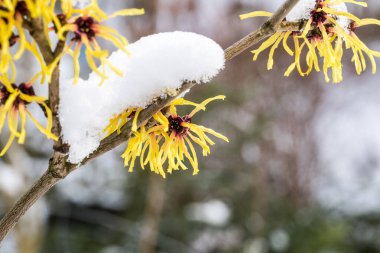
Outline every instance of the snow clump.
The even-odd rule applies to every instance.
[[[111,71],[107,72],[108,78],[103,85],[99,87],[100,78],[97,74],[91,73],[88,80],[79,80],[77,85],[73,85],[73,79],[61,79],[61,97],[59,114],[61,123],[64,142],[70,144],[69,163],[79,163],[98,147],[103,135],[102,133],[113,116],[119,114],[128,108],[148,106],[155,98],[164,96],[173,93],[186,81],[194,81],[198,83],[208,82],[224,68],[224,51],[216,42],[202,35],[186,32],[170,32],[157,34],[142,38],[138,41],[127,46],[130,56],[119,50],[113,53],[108,60],[125,74],[122,77]]]

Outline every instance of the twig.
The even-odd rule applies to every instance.
[[[299,24],[293,22],[289,23],[282,23],[286,16],[294,7],[300,0],[288,0],[276,11],[270,19],[266,22],[256,31],[250,34],[241,40],[237,42],[225,50],[225,56],[226,60],[230,60],[235,57],[242,52],[251,47],[263,39],[274,34],[276,31],[289,29],[290,30],[299,28]],[[287,25],[285,24],[289,24],[289,27]]]
[[[113,149],[130,138],[132,132],[130,122],[122,128],[120,134],[115,133],[106,138],[100,143],[99,148],[86,158],[80,164],[69,164],[66,160],[66,151],[61,139],[54,144],[54,154],[50,161],[48,170],[42,176],[28,192],[24,194],[21,198],[7,214],[3,218],[0,222],[0,243],[8,233],[14,226],[23,214],[42,196],[59,181],[77,168]],[[287,0],[271,18],[256,31],[248,35],[225,50],[225,60],[230,60],[272,34],[278,30],[298,30],[302,24],[294,23],[282,22],[291,9],[297,4],[299,0]],[[25,26],[37,43],[44,58],[46,63],[51,63],[58,54],[57,49],[63,50],[62,42],[53,52],[41,28],[40,20],[28,22]],[[61,129],[57,113],[59,101],[59,69],[58,65],[53,74],[49,88],[49,96],[50,106],[53,113],[53,133],[60,137]],[[141,112],[138,122],[138,126],[151,119],[154,114],[164,108],[180,94],[185,91],[193,87],[196,83],[184,83],[178,90],[177,96],[169,96],[165,99],[157,99],[156,102],[149,106]]]
[[[26,17],[22,25],[27,29],[34,40],[37,44],[39,48],[44,59],[46,65],[48,66],[53,63],[56,58],[61,54],[64,49],[65,41],[61,39],[57,44],[54,52],[51,47],[43,29],[44,25],[42,19],[33,19]],[[53,122],[52,133],[57,136],[60,137],[61,133],[61,128],[58,116],[59,96],[59,64],[57,64],[52,73],[51,79],[49,85],[49,106],[52,112],[53,116]],[[58,141],[54,143],[54,150],[60,150],[63,144],[62,145],[61,137]]]
[[[2,218],[0,225],[0,240],[1,242],[6,235],[14,226],[18,221],[33,204],[41,197],[52,187],[60,180],[54,177],[47,170],[41,177],[32,187],[27,193],[23,195],[6,215]]]
[[[29,17],[25,17],[23,23],[23,27],[28,30],[30,34],[34,40],[37,44],[40,50],[46,64],[51,64],[54,60],[54,56],[51,48],[49,42],[46,37],[43,28],[43,20],[41,19],[32,19]]]

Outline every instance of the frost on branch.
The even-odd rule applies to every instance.
[[[132,54],[128,56],[120,50],[115,52],[109,57],[109,61],[124,73],[123,78],[109,70],[108,78],[102,86],[98,86],[102,78],[92,72],[87,80],[79,80],[78,85],[72,86],[73,80],[62,80],[61,89],[60,119],[62,126],[63,140],[70,145],[69,162],[78,163],[96,149],[103,136],[102,132],[107,126],[110,119],[128,108],[137,107],[145,107],[158,97],[173,93],[186,81],[194,81],[198,83],[208,82],[212,78],[217,75],[224,66],[224,53],[222,48],[212,40],[201,35],[185,32],[173,32],[152,35],[141,39],[126,48]]]

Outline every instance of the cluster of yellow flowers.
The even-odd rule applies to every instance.
[[[87,61],[92,70],[101,76],[103,81],[106,77],[104,66],[110,67],[114,71],[121,75],[119,71],[107,61],[108,51],[101,48],[97,42],[97,38],[102,38],[112,42],[114,46],[126,51],[127,40],[115,30],[102,24],[103,21],[116,16],[139,15],[144,13],[144,9],[124,9],[109,15],[102,11],[98,5],[97,0],[93,0],[83,9],[75,9],[71,0],[61,0],[59,7],[56,0],[0,0],[0,134],[7,121],[10,134],[7,144],[0,151],[0,156],[4,155],[16,137],[19,143],[24,143],[26,134],[25,126],[27,115],[41,132],[49,138],[57,140],[58,137],[52,134],[52,112],[47,103],[47,99],[36,95],[33,86],[40,76],[40,82],[50,81],[51,76],[61,57],[66,53],[74,57],[75,81],[79,78],[79,58],[82,45],[86,47],[85,53]],[[50,37],[54,32],[60,41],[71,40],[66,45],[62,53],[51,62],[46,62],[37,47],[37,43],[33,38],[29,39],[25,31],[32,25],[37,25],[38,30],[43,32],[44,38],[48,43],[53,53],[54,47]],[[30,81],[15,85],[16,73],[15,61],[19,60],[24,54],[25,50],[30,51],[40,64],[41,71]],[[29,103],[36,103],[42,108],[47,120],[46,128],[42,126],[31,114],[27,109]],[[103,68],[102,73],[98,69],[94,60],[98,60]],[[63,13],[55,13],[56,9],[60,9]],[[13,47],[17,47],[15,51],[13,54]],[[20,118],[21,126],[17,123]],[[41,36],[40,33],[34,36]]]
[[[10,67],[12,71],[12,76],[14,79],[16,72],[15,66],[14,64],[14,60],[18,60],[26,49],[30,50],[36,57],[41,63],[42,61],[35,44],[28,42],[23,28],[23,22],[26,17],[33,15],[38,15],[34,12],[30,12],[28,4],[33,4],[34,6],[34,1],[21,1],[1,0],[0,3],[0,73],[6,73]],[[10,48],[16,45],[16,42],[19,46],[17,52],[13,55],[9,53]],[[16,29],[17,34],[14,33]]]
[[[125,166],[129,166],[129,171],[132,172],[138,157],[142,170],[148,165],[151,171],[165,178],[166,172],[170,174],[175,170],[187,170],[188,166],[185,163],[186,158],[193,169],[193,175],[198,174],[199,170],[197,154],[193,143],[197,144],[202,150],[203,156],[210,154],[210,145],[216,144],[206,135],[209,134],[228,142],[228,138],[217,132],[209,128],[192,123],[193,116],[198,112],[206,109],[206,105],[214,100],[224,99],[224,96],[217,96],[205,100],[201,103],[196,103],[180,98],[174,100],[166,110],[166,115],[160,111],[153,116],[155,122],[153,126],[147,126],[146,122],[138,128],[137,121],[141,108],[136,108],[130,109],[121,114],[116,116],[111,120],[109,125],[105,130],[107,136],[121,129],[128,121],[132,120],[132,126],[133,136],[129,140],[127,148],[122,156],[125,162]],[[195,107],[189,114],[182,116],[178,115],[176,106],[191,106]]]
[[[123,74],[107,60],[109,53],[98,44],[98,37],[107,40],[127,54],[126,48],[128,41],[115,30],[102,24],[106,20],[116,16],[139,15],[145,12],[141,9],[124,9],[108,15],[99,7],[96,0],[92,0],[89,5],[82,9],[76,9],[70,0],[60,0],[62,13],[55,14],[56,0],[0,0],[0,52],[1,56],[0,69],[0,131],[2,131],[7,119],[10,135],[8,141],[0,153],[2,157],[16,138],[21,145],[25,141],[26,133],[25,124],[28,116],[40,131],[49,138],[57,140],[57,136],[52,133],[52,113],[44,98],[36,95],[33,86],[40,76],[42,83],[46,78],[49,82],[53,70],[63,55],[67,54],[73,57],[74,63],[74,84],[78,79],[80,70],[79,57],[81,53],[81,47],[85,48],[84,53],[90,68],[101,77],[102,82],[107,78],[106,67],[118,74]],[[140,165],[144,168],[148,163],[151,170],[165,177],[165,171],[170,173],[174,170],[187,169],[185,158],[190,162],[195,174],[199,173],[198,160],[193,142],[201,147],[205,156],[210,153],[210,146],[215,144],[206,134],[210,134],[227,141],[226,137],[210,129],[192,123],[191,119],[200,110],[205,110],[205,106],[210,102],[216,99],[224,99],[224,96],[216,96],[199,104],[188,101],[182,98],[175,100],[169,107],[169,116],[159,112],[154,115],[155,124],[151,128],[144,124],[137,128],[137,120],[142,108],[131,108],[112,119],[106,130],[107,136],[117,131],[131,119],[133,119],[133,135],[128,143],[128,147],[122,156],[125,160],[125,164],[132,171],[137,157],[140,157]],[[42,31],[51,48],[50,33],[54,32],[60,41],[68,40],[61,54],[47,65],[40,53],[34,40],[29,41],[25,33],[25,26],[29,25],[36,20],[43,24]],[[18,85],[14,84],[16,75],[15,61],[21,58],[25,49],[32,52],[41,65],[41,72],[28,82]],[[42,126],[32,115],[27,108],[30,103],[36,103],[42,108],[47,118],[46,128]],[[178,116],[176,108],[180,105],[191,105],[195,107],[193,111],[184,117]],[[12,46],[19,46],[15,54],[8,53]],[[98,62],[102,68],[96,67]],[[17,123],[21,118],[21,126]],[[163,168],[167,163],[167,169]]]
[[[85,46],[85,54],[87,62],[92,70],[102,78],[102,84],[107,77],[105,67],[107,66],[112,70],[119,75],[124,75],[106,59],[109,55],[108,50],[103,50],[99,45],[96,38],[102,38],[107,40],[114,44],[118,48],[128,54],[126,47],[128,45],[128,41],[114,29],[104,25],[101,23],[113,17],[122,16],[140,15],[145,13],[143,9],[124,9],[116,12],[110,15],[106,14],[98,5],[96,0],[93,0],[90,5],[82,9],[74,9],[70,1],[63,1],[62,4],[63,14],[60,14],[60,19],[63,20],[64,25],[58,28],[58,37],[63,40],[67,32],[72,32],[74,36],[66,47],[65,52],[71,55],[74,60],[74,83],[77,83],[80,70],[79,60],[80,50],[83,45]],[[102,71],[99,71],[96,65],[95,59],[99,60],[102,67]]]
[[[22,24],[33,18],[52,16],[47,14],[52,9],[42,8],[40,4],[47,1],[33,1],[1,0],[0,3],[0,133],[1,133],[7,120],[10,135],[6,144],[0,151],[0,156],[3,156],[10,147],[16,137],[19,143],[24,144],[26,136],[26,120],[28,115],[38,129],[49,138],[56,139],[58,138],[51,133],[52,123],[52,114],[47,104],[45,103],[46,99],[36,95],[34,90],[33,85],[41,75],[45,75],[47,69],[34,41],[30,42],[28,41]],[[18,85],[14,84],[16,77],[16,72],[15,61],[21,58],[25,50],[29,50],[34,55],[41,65],[42,71],[29,81]],[[30,103],[36,103],[42,107],[47,117],[47,124],[45,128],[34,118],[27,108]],[[10,53],[10,48],[18,45],[17,51],[13,54]],[[20,118],[21,127],[18,122]],[[8,76],[9,71],[11,77]]]
[[[0,153],[1,158],[10,147],[14,139],[17,138],[19,144],[23,144],[25,142],[26,134],[26,119],[28,115],[38,129],[49,139],[51,138],[57,141],[57,137],[51,133],[52,123],[52,115],[51,111],[45,102],[46,99],[35,95],[33,84],[39,76],[39,74],[30,81],[26,83],[21,83],[18,87],[15,83],[10,83],[6,77],[0,76],[0,134],[8,117],[8,127],[10,132],[10,136],[5,146]],[[47,118],[47,124],[45,128],[38,122],[28,110],[27,107],[31,103],[37,103],[43,108]],[[19,131],[18,121],[19,117],[21,121],[21,126]]]
[[[28,117],[47,138],[58,139],[52,132],[53,116],[46,99],[35,94],[33,86],[40,77],[40,82],[51,81],[51,75],[64,55],[70,55],[74,61],[74,84],[78,80],[80,72],[79,58],[83,47],[88,65],[101,79],[102,84],[107,78],[106,67],[119,75],[123,74],[107,60],[109,52],[101,47],[98,42],[99,38],[109,41],[116,47],[128,54],[126,47],[129,42],[114,29],[102,24],[109,19],[118,16],[140,15],[144,13],[144,9],[124,9],[108,15],[99,7],[97,0],[93,0],[83,9],[75,8],[71,0],[61,0],[59,7],[56,0],[0,0],[0,134],[7,122],[10,134],[7,144],[0,151],[0,156],[4,155],[16,138],[21,145],[26,139],[26,121]],[[293,57],[293,61],[286,71],[284,76],[289,76],[296,68],[301,76],[308,76],[313,69],[318,72],[323,71],[326,81],[340,82],[343,78],[342,69],[342,59],[345,47],[353,52],[352,60],[359,75],[367,68],[366,56],[372,65],[372,73],[376,72],[375,57],[380,57],[380,52],[369,49],[355,34],[355,28],[367,25],[380,25],[380,19],[361,19],[348,12],[339,10],[339,5],[349,3],[367,7],[366,3],[353,0],[315,0],[315,7],[310,11],[308,19],[299,21],[305,23],[302,31],[280,31],[275,33],[257,49],[252,51],[255,61],[264,50],[270,48],[269,58],[267,68],[272,70],[274,62],[274,54],[281,42],[286,52]],[[145,122],[139,127],[137,123],[142,108],[128,108],[122,113],[114,117],[104,131],[106,137],[112,134],[117,134],[126,123],[131,121],[133,134],[123,155],[125,164],[132,172],[138,158],[141,168],[149,166],[150,170],[164,177],[173,170],[188,169],[187,160],[192,167],[194,176],[199,172],[198,160],[195,146],[199,146],[204,156],[210,154],[210,146],[214,144],[209,135],[228,141],[226,137],[208,128],[193,123],[192,118],[198,112],[206,109],[206,105],[213,100],[224,99],[224,96],[216,96],[197,104],[181,98],[175,100],[166,108],[153,116],[153,122]],[[40,64],[41,71],[29,81],[15,85],[16,71],[15,62],[22,57],[26,50],[32,53]],[[30,103],[36,103],[42,108],[47,120],[45,128],[35,119],[27,108]],[[54,53],[55,59],[47,61],[39,51],[36,36],[42,36]],[[50,39],[51,33],[57,37],[60,43],[65,42],[62,52],[57,55]],[[257,11],[241,15],[241,19],[262,16],[270,17],[273,13]],[[177,112],[177,106],[193,106],[194,108],[188,115],[180,116]],[[34,25],[39,27],[40,35],[32,34],[30,40],[25,31]],[[293,39],[294,49],[287,44],[290,35]],[[342,25],[341,18],[349,20],[346,25]],[[321,68],[319,59],[324,60]],[[307,68],[303,70],[303,61]],[[62,13],[55,13],[58,8]],[[14,47],[18,47],[14,51],[10,51]],[[305,52],[305,59],[301,58]]]
[[[116,47],[128,54],[126,47],[129,42],[114,29],[102,24],[106,20],[118,16],[139,15],[144,13],[144,9],[124,9],[108,15],[99,7],[97,1],[93,0],[84,9],[76,9],[70,0],[61,0],[58,8],[55,0],[0,0],[0,133],[7,121],[10,134],[8,141],[0,153],[2,157],[10,147],[14,139],[18,139],[18,143],[24,143],[26,136],[26,121],[28,116],[36,126],[47,138],[58,139],[52,132],[52,112],[44,98],[36,95],[33,86],[40,77],[42,83],[46,80],[50,81],[51,76],[59,61],[65,53],[73,57],[74,63],[74,83],[78,81],[80,70],[79,57],[83,46],[87,62],[90,68],[101,77],[102,83],[107,78],[106,69],[107,67],[119,75],[123,74],[106,59],[109,55],[107,50],[101,48],[98,42],[98,38],[108,40]],[[133,119],[133,135],[123,156],[125,163],[132,171],[137,157],[140,157],[140,165],[144,168],[148,163],[151,170],[165,177],[165,172],[171,172],[178,169],[187,169],[185,157],[190,163],[196,175],[199,171],[197,157],[193,142],[201,147],[205,156],[210,153],[210,145],[215,144],[206,134],[210,134],[227,141],[226,137],[210,129],[195,124],[191,122],[192,117],[200,110],[205,110],[205,106],[214,99],[224,99],[224,96],[216,96],[199,104],[188,101],[182,98],[174,101],[168,108],[168,115],[159,112],[154,115],[155,124],[150,128],[146,123],[137,128],[137,120],[142,108],[130,108],[113,119],[105,130],[107,136],[117,131],[131,119]],[[42,24],[38,31],[43,31],[43,35],[53,51],[53,44],[49,37],[53,32],[60,41],[68,41],[60,54],[51,62],[46,63],[38,50],[36,41],[27,39],[25,31],[34,23]],[[35,57],[41,65],[41,71],[31,81],[15,85],[16,73],[15,61],[21,58],[25,50],[29,50]],[[27,108],[30,103],[37,103],[43,110],[47,119],[47,123],[44,128],[32,115]],[[191,105],[195,107],[194,111],[183,117],[179,116],[175,108],[180,105]],[[11,47],[18,47],[17,52],[12,55],[9,51]],[[61,9],[62,13],[56,14],[56,9]],[[100,69],[96,66],[100,62]],[[163,168],[167,163],[167,169]]]
[[[275,51],[281,42],[286,52],[295,59],[285,72],[285,76],[289,76],[296,68],[301,76],[306,76],[310,74],[313,69],[317,72],[323,71],[326,82],[330,81],[331,76],[333,83],[340,83],[343,79],[342,68],[343,70],[342,59],[344,52],[344,43],[346,49],[351,49],[353,55],[352,62],[354,62],[357,74],[361,74],[367,67],[365,54],[372,64],[372,73],[376,73],[376,66],[375,57],[380,57],[380,52],[375,51],[370,49],[359,39],[355,33],[356,28],[367,25],[380,25],[380,20],[367,18],[361,19],[348,12],[339,10],[338,6],[347,3],[355,4],[360,6],[367,7],[366,3],[353,0],[316,0],[314,9],[310,11],[309,20],[298,20],[306,22],[302,31],[291,31],[277,32],[263,43],[258,49],[252,51],[253,55],[253,60],[256,61],[260,53],[271,47],[267,66],[268,70],[272,69],[274,61],[273,59]],[[271,12],[257,11],[241,15],[240,19],[262,16],[272,16]],[[303,70],[301,62],[301,57],[305,49],[306,55],[305,61],[307,68]],[[337,21],[341,18],[350,20],[346,27]],[[287,42],[291,35],[294,42],[294,49],[291,49]],[[319,67],[319,58],[323,59],[323,68]]]

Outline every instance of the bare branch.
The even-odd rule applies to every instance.
[[[284,21],[285,18],[288,14],[296,5],[300,0],[288,0],[281,6],[267,22],[267,25],[271,27],[275,30],[277,30],[280,26],[281,22]]]
[[[281,6],[275,14],[256,31],[248,35],[225,50],[225,56],[226,60],[230,60],[249,48],[256,44],[262,40],[272,35],[279,30],[299,30],[299,24],[293,23],[282,22],[286,16],[290,11],[300,0],[288,0]]]
[[[18,221],[33,204],[41,197],[52,187],[59,181],[59,178],[54,178],[48,170],[32,187],[26,194],[21,197],[13,207],[2,219],[0,225],[0,243],[6,235],[14,226]]]
[[[23,23],[24,28],[28,30],[30,34],[37,44],[44,59],[46,65],[48,66],[53,63],[56,58],[63,52],[65,44],[65,40],[60,40],[57,45],[54,51],[52,49],[49,43],[49,41],[43,29],[44,25],[42,19],[31,19],[30,17],[26,17]],[[53,116],[53,124],[52,133],[59,137],[60,137],[61,133],[61,128],[60,123],[58,117],[59,93],[59,63],[58,63],[52,73],[51,79],[49,85],[49,106],[52,112]],[[54,150],[60,150],[63,144],[60,138],[59,141],[54,143]]]
[[[41,19],[31,19],[30,17],[26,17],[23,23],[23,27],[28,30],[30,34],[34,40],[37,44],[43,57],[46,64],[51,64],[54,60],[54,56],[51,47],[43,29],[43,20]]]

